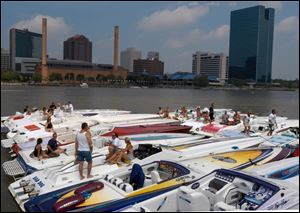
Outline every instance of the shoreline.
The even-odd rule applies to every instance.
[[[189,86],[167,85],[145,86],[137,87],[133,85],[115,84],[95,84],[91,83],[90,82],[89,87],[94,88],[94,87],[107,88],[127,88],[142,89],[153,88],[180,89],[190,89],[211,90],[243,90],[260,91],[264,90],[271,91],[299,91],[299,89],[297,88],[274,87],[258,87],[254,88],[244,87],[231,87],[213,86],[203,87]],[[79,85],[71,84],[63,83],[65,84],[49,83],[45,84],[41,83],[25,83],[27,82],[19,83],[15,83],[1,82],[1,86],[31,86],[58,87],[80,87]]]

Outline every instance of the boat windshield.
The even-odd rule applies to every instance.
[[[161,178],[164,180],[168,179],[173,178],[179,177],[190,173],[190,171],[184,167],[178,164],[172,162],[166,161],[160,161],[157,170],[160,174]]]

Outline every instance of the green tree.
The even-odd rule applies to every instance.
[[[74,73],[70,73],[70,80],[75,80],[75,76]]]
[[[42,76],[40,74],[36,73],[34,73],[32,77],[32,80],[35,82],[41,82],[42,80]]]
[[[61,74],[59,73],[51,73],[49,76],[49,80],[52,81],[62,81],[62,79],[63,79]]]
[[[81,81],[85,80],[85,76],[82,74],[78,74],[76,78],[77,81]]]
[[[232,78],[228,80],[228,83],[233,85],[239,87],[246,85],[247,85],[247,81],[242,79],[241,79]]]
[[[1,81],[9,81],[7,82],[16,81],[20,81],[22,79],[20,74],[16,72],[12,71],[3,71],[5,72],[1,72]]]
[[[93,77],[89,77],[88,80],[90,82],[95,82],[95,78]]]
[[[204,87],[209,85],[209,82],[207,76],[198,76],[194,78],[193,82],[195,86]]]
[[[102,82],[103,80],[103,76],[99,74],[96,76],[97,83],[98,82]]]

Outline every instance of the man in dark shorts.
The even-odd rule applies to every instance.
[[[214,121],[214,104],[212,103],[209,109],[209,111],[210,123]]]
[[[76,136],[75,145],[75,158],[78,163],[79,161],[79,170],[80,178],[81,180],[85,178],[85,176],[83,176],[83,163],[85,159],[88,163],[87,179],[88,178],[92,178],[93,176],[91,175],[92,163],[92,156],[93,146],[92,137],[87,123],[82,123],[81,130]]]

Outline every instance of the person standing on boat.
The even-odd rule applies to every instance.
[[[276,114],[276,113],[275,109],[272,109],[272,111],[270,115],[268,117],[269,128],[269,132],[266,134],[269,136],[271,136],[274,130],[275,125],[277,129]]]
[[[91,172],[92,166],[92,157],[93,145],[91,132],[89,130],[88,124],[84,122],[85,123],[82,123],[80,132],[76,135],[75,144],[75,158],[78,163],[79,161],[79,170],[80,178],[81,180],[85,178],[83,174],[83,162],[85,159],[88,163],[87,179],[88,178],[92,178]]]
[[[250,129],[251,128],[250,125],[250,112],[249,112],[244,116],[243,120],[244,128],[244,134],[245,132],[248,136],[249,135]]]
[[[210,123],[214,121],[214,103],[212,103],[209,109],[209,113]]]
[[[74,108],[71,102],[72,101],[68,101],[68,108],[71,114],[74,110]]]

